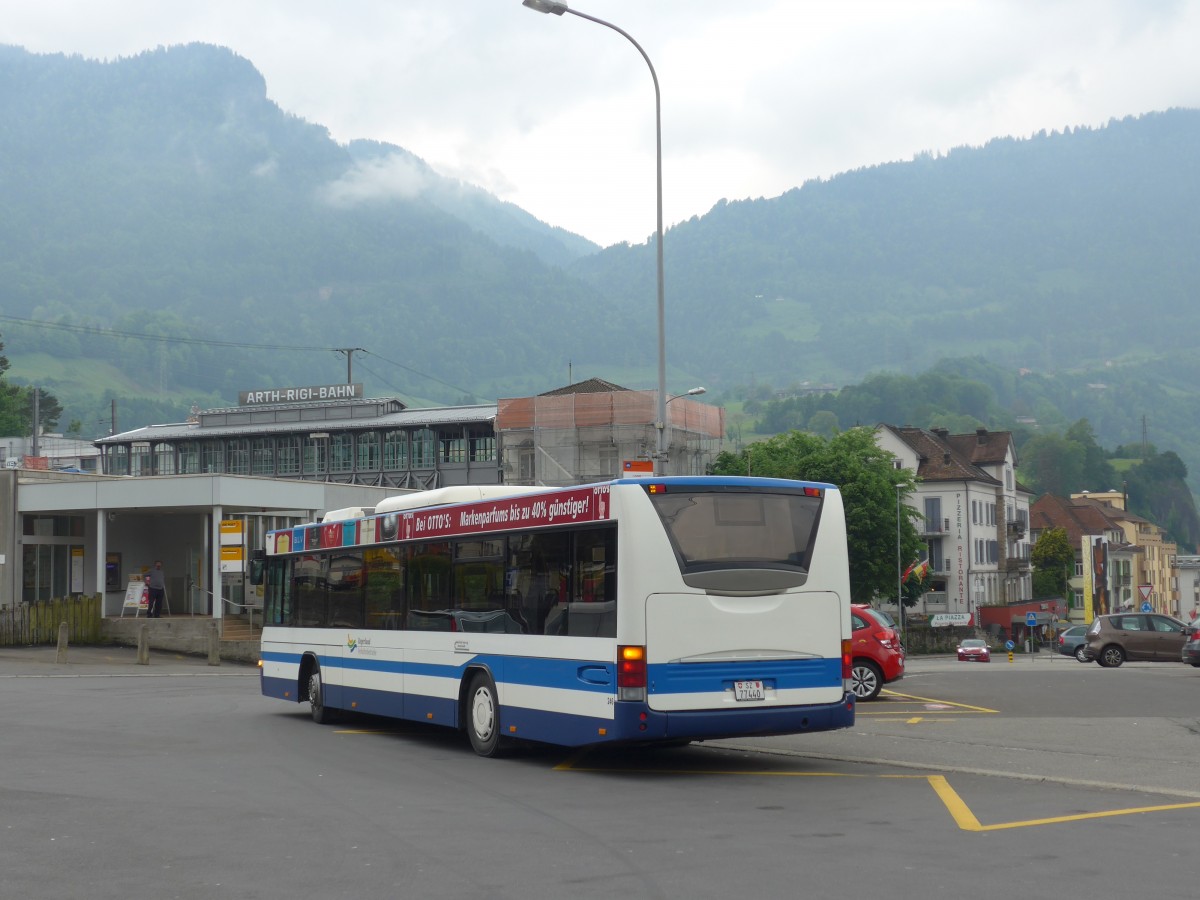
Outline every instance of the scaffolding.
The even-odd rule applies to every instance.
[[[495,428],[502,455],[504,483],[549,486],[564,486],[603,480],[628,474],[649,474],[644,463],[652,462],[656,446],[656,391],[620,391],[565,393],[499,400]],[[722,448],[724,433],[724,409],[679,396],[666,403],[665,444],[667,455],[661,473],[667,475],[703,475]]]

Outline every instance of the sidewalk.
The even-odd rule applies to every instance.
[[[135,675],[258,675],[257,665],[227,660],[216,666],[209,665],[207,656],[185,654],[162,650],[150,650],[148,665],[138,665],[136,647],[105,645],[101,646],[72,646],[67,649],[65,662],[57,662],[58,652],[56,646],[0,647],[0,677],[67,677]]]

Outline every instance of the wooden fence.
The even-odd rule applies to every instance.
[[[0,610],[0,646],[57,645],[61,623],[67,623],[69,644],[99,644],[102,613],[102,599],[100,595],[80,596],[59,598],[31,603],[22,603]]]

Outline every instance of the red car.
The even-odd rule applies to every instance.
[[[869,606],[854,604],[851,609],[853,633],[852,644],[851,691],[862,701],[875,700],[884,684],[898,680],[904,676],[905,655],[898,634],[886,618]]]
[[[959,661],[969,661],[990,662],[990,650],[986,642],[981,639],[963,639],[957,647],[957,657]]]

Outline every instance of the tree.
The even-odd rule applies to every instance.
[[[878,448],[872,428],[856,427],[827,438],[794,430],[751,445],[737,452],[724,451],[714,460],[713,474],[763,476],[828,482],[840,487],[846,514],[851,594],[854,602],[869,603],[879,597],[894,597],[898,586],[898,562],[908,563],[918,558],[922,544],[912,520],[916,513],[899,500],[913,489],[912,473],[894,469],[892,457]],[[897,530],[900,556],[897,560]]]
[[[1065,597],[1068,589],[1067,584],[1075,563],[1075,551],[1070,545],[1066,530],[1060,526],[1044,530],[1030,552],[1030,559],[1034,569],[1032,579],[1034,597]]]
[[[4,377],[10,366],[8,359],[3,354],[4,344],[0,339],[0,434],[24,437],[32,435],[33,395],[34,389],[30,387],[14,385],[7,382]],[[42,391],[39,398],[39,420],[44,429],[52,429],[62,414],[62,408],[58,401],[52,394]]]

